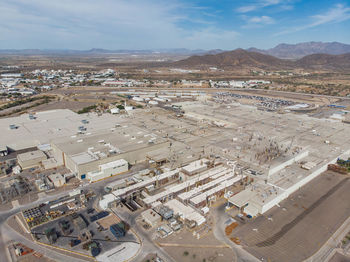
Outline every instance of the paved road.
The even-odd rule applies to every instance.
[[[139,237],[141,241],[142,245],[141,248],[141,252],[135,257],[134,261],[143,261],[143,258],[147,256],[150,253],[157,253],[158,256],[166,262],[175,262],[175,260],[165,251],[160,247],[155,244],[150,235],[140,228],[140,226],[136,223],[136,219],[140,213],[140,212],[129,213],[129,212],[118,210],[118,208],[114,208],[113,212],[123,220],[128,222],[129,224]]]
[[[235,260],[237,262],[255,262],[260,261],[242,248],[241,246],[237,245],[228,239],[225,234],[225,222],[231,219],[231,217],[226,213],[225,212],[225,204],[220,205],[220,206],[213,208],[214,216],[215,218],[214,229],[213,231],[216,238],[230,246],[233,252],[234,252]]]
[[[5,224],[1,229],[2,233],[3,234],[7,237],[6,241],[20,242],[32,249],[41,253],[45,256],[53,260],[58,261],[65,261],[80,262],[87,261],[85,260],[70,256],[56,251],[52,249],[49,249],[44,246],[38,244],[24,237],[16,231],[11,228]],[[8,261],[8,257],[0,256],[0,261]],[[4,260],[1,259],[6,259]]]
[[[28,240],[24,237],[17,233],[6,225],[7,218],[14,215],[22,210],[31,208],[39,205],[45,202],[55,200],[68,194],[68,190],[51,195],[47,195],[36,200],[36,201],[21,205],[6,211],[0,211],[0,254],[7,254],[6,250],[9,242],[14,240],[20,242],[24,243],[28,243]],[[92,190],[98,195],[104,192],[104,187],[108,184],[114,181],[128,177],[134,174],[134,173],[140,169],[138,167],[131,172],[114,177],[114,179],[108,179],[92,183],[85,182],[78,187],[78,189],[87,189]],[[49,255],[54,254],[55,258],[48,256],[56,261],[73,261],[72,259],[68,260],[63,256],[53,253],[51,249],[46,248],[40,245],[36,244],[35,247],[27,245],[30,247],[42,253],[45,253]],[[0,262],[5,262],[9,260],[6,256],[0,256]]]

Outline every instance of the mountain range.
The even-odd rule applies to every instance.
[[[217,54],[228,50],[219,49],[209,50],[197,49],[193,50],[184,48],[180,48],[133,50],[120,49],[118,50],[112,50],[97,48],[93,48],[89,50],[58,49],[0,49],[0,54],[21,55],[106,55],[110,54],[141,55],[163,54],[186,55],[190,56],[193,55]],[[265,54],[285,59],[298,59],[305,56],[313,54],[327,54],[336,55],[350,53],[350,45],[337,42],[303,42],[305,43],[291,44],[280,44],[275,47],[268,49],[260,49],[253,47],[245,50]]]
[[[338,55],[348,53],[350,53],[350,45],[337,42],[303,42],[305,43],[291,44],[280,44],[273,48],[264,50],[263,49],[251,48],[247,49],[247,51],[251,51],[260,53],[274,56],[279,58],[288,59],[297,59],[308,55],[315,54],[323,54]]]
[[[296,60],[286,59],[281,59],[273,56],[241,49],[237,49],[235,50],[212,55],[195,55],[185,59],[168,64],[172,67],[201,68],[217,67],[223,69],[250,69],[273,70],[287,70],[299,68],[302,69],[348,71],[350,70],[350,53],[338,55],[320,54],[316,54],[308,55]]]
[[[189,55],[195,55],[216,54],[227,51],[219,49],[209,50],[197,49],[193,50],[184,48],[180,48],[133,50],[120,49],[118,50],[111,50],[98,48],[94,48],[89,50],[57,49],[0,49],[0,54],[23,55],[97,55],[120,54],[130,55],[137,54],[143,55],[160,54]],[[303,42],[305,43],[291,44],[280,44],[273,48],[267,49],[260,49],[253,47],[245,50],[260,53],[270,55],[280,58],[287,59],[296,59],[313,54],[329,54],[336,55],[350,53],[350,45],[337,42]]]

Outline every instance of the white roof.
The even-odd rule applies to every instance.
[[[128,162],[127,161],[123,159],[119,159],[119,160],[114,161],[104,164],[100,165],[100,169],[102,170],[115,167],[117,166],[121,166],[128,165]]]
[[[20,161],[25,161],[41,158],[46,158],[46,156],[43,152],[39,150],[34,150],[36,151],[25,152],[27,153],[18,154],[17,157]]]
[[[223,171],[227,168],[226,167],[220,166],[203,172],[199,174],[194,176],[190,179],[179,184],[173,185],[169,187],[164,191],[160,193],[148,197],[144,199],[143,198],[143,203],[150,204],[171,194],[181,191],[186,188],[191,186],[210,177],[219,172]]]
[[[52,174],[47,177],[53,182],[58,181],[64,179],[63,175],[59,173],[55,174]]]
[[[157,180],[161,180],[172,176],[178,173],[178,169],[176,169],[171,171],[163,173],[163,174],[146,179],[140,182],[124,188],[115,190],[109,194],[104,195],[102,201],[101,199],[99,203],[102,208],[107,208],[108,204],[108,203],[112,202],[116,200],[121,196],[125,194],[134,190],[137,190],[157,181]]]
[[[71,157],[74,162],[78,165],[88,163],[94,161],[98,159],[95,155],[91,154],[90,154],[87,152],[84,152],[74,155]]]
[[[195,161],[181,168],[183,169],[184,171],[189,173],[196,172],[198,170],[202,170],[202,169],[207,167],[207,165],[208,159],[201,159],[196,161]]]
[[[191,207],[185,205],[176,199],[173,199],[164,204],[166,206],[173,210],[175,214],[177,214],[184,219],[192,220],[194,221],[199,225],[203,224],[206,220],[205,217],[200,214]]]
[[[205,184],[194,188],[191,190],[187,192],[182,193],[178,195],[178,198],[184,201],[212,187],[222,182],[235,176],[234,172],[231,170],[227,169],[212,176],[210,177],[215,180],[213,180],[208,183]]]
[[[229,198],[229,202],[240,208],[246,205],[255,193],[256,192],[252,192],[251,189],[246,189],[236,194]]]
[[[244,178],[246,176],[237,176],[233,178],[232,179],[221,182],[220,184],[213,188],[191,199],[191,203],[195,204],[195,205],[200,203],[205,200],[206,200],[206,198],[211,196],[220,191],[230,186]]]
[[[122,262],[127,261],[133,258],[137,253],[141,245],[133,242],[125,242],[121,244],[105,252],[104,252],[96,257],[97,261],[106,262]]]

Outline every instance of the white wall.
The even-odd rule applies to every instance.
[[[116,165],[117,166],[113,166],[106,168],[105,169],[105,165],[100,165],[100,171],[98,172],[88,172],[87,175],[87,179],[93,182],[115,175],[128,171],[128,164],[126,161],[125,163]]]

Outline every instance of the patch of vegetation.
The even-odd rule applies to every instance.
[[[32,97],[24,99],[18,100],[12,102],[7,104],[0,107],[0,111],[10,108],[25,104],[35,101],[42,100],[44,101],[36,103],[33,105],[37,107],[38,103],[42,104],[50,102],[53,98],[52,96],[41,96],[39,97]],[[31,107],[33,107],[32,105]]]
[[[348,160],[344,160],[340,159],[337,160],[337,164],[340,166],[347,168],[348,172],[350,172],[350,157]]]
[[[184,251],[183,255],[186,256],[190,255],[189,254],[189,252],[188,251]]]
[[[97,107],[97,105],[93,105],[85,107],[77,112],[78,114],[82,114],[90,112],[93,110],[95,110]]]

